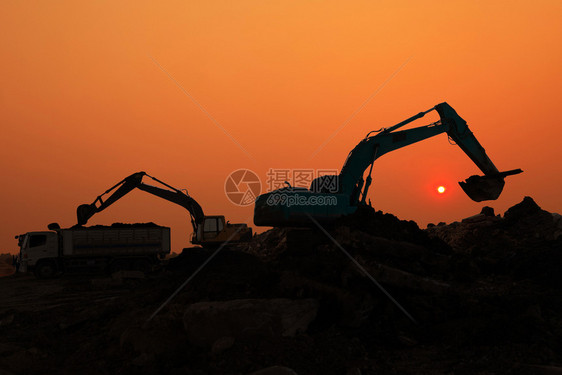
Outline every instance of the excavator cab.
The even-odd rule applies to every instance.
[[[194,241],[209,241],[215,239],[224,229],[225,224],[225,220],[224,216],[206,216],[204,219],[203,224],[198,226],[196,236]]]
[[[225,217],[221,215],[217,215],[215,216],[205,216],[201,224],[197,225],[197,229],[193,234],[191,243],[201,245],[204,247],[215,247],[226,242],[230,243],[245,242],[249,241],[252,237],[252,229],[247,226],[247,224],[231,224],[227,222],[225,224]]]

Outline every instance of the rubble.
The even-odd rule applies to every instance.
[[[305,332],[311,322],[315,319],[318,308],[318,301],[311,299],[296,300],[282,299],[246,299],[226,301],[204,302],[192,304],[186,310],[183,317],[184,327],[189,341],[196,346],[209,347],[217,345],[217,341],[226,338],[238,339],[242,338],[265,339],[275,336],[293,337],[298,333]]]
[[[429,234],[446,242],[455,252],[470,255],[470,261],[481,274],[488,273],[508,275],[516,280],[524,279],[529,277],[547,287],[554,285],[562,286],[562,279],[559,275],[558,267],[562,260],[562,238],[558,234],[558,224],[555,219],[558,214],[552,214],[542,209],[529,197],[525,197],[523,201],[507,210],[503,218],[490,216],[483,220],[465,220],[461,223],[456,223],[443,227],[434,227],[426,229]]]
[[[298,374],[291,369],[286,367],[280,366],[273,366],[271,367],[270,367],[253,372],[248,375],[296,375]]]
[[[367,207],[327,228],[331,238],[314,229],[275,228],[255,236],[249,244],[222,249],[148,324],[147,319],[210,257],[210,251],[193,247],[170,259],[165,270],[142,277],[132,274],[96,281],[74,277],[45,281],[15,277],[4,279],[5,297],[0,309],[0,317],[3,341],[0,345],[0,368],[10,373],[49,373],[226,374],[376,374],[380,373],[431,374],[453,373],[520,374],[558,370],[562,361],[562,271],[562,217],[544,210],[531,198],[527,197],[500,216],[490,206],[468,219],[420,228],[417,224]],[[419,323],[414,325],[362,271],[367,271]],[[349,259],[341,247],[360,264],[360,268]]]

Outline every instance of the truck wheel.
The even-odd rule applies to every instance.
[[[56,267],[54,263],[49,261],[43,261],[45,262],[40,262],[36,267],[35,271],[35,275],[39,278],[46,279],[55,277],[57,273],[57,271]]]

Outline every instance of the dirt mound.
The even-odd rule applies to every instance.
[[[455,252],[469,255],[470,264],[476,268],[472,271],[479,274],[507,275],[517,280],[530,279],[541,284],[546,287],[562,287],[562,276],[559,270],[559,266],[562,262],[562,239],[556,214],[552,214],[542,209],[529,197],[525,197],[523,201],[507,210],[503,218],[499,216],[476,215],[461,222],[456,222],[449,225],[433,227],[426,230],[429,235],[439,238],[451,246]]]
[[[99,225],[87,226],[76,225],[71,228],[74,229],[97,229],[116,228],[120,228],[124,229],[129,228],[161,228],[163,227],[152,222],[147,223],[114,223],[110,225]]]
[[[559,270],[562,263],[561,216],[544,211],[529,197],[500,216],[489,207],[463,221],[420,229],[416,224],[366,207],[326,228],[330,235],[315,229],[274,229],[255,236],[249,244],[226,247],[209,259],[214,252],[193,246],[170,260],[165,270],[144,279],[132,280],[104,290],[95,289],[91,280],[65,278],[48,282],[12,277],[0,313],[0,325],[6,345],[0,347],[0,368],[16,373],[75,373],[200,374],[249,373],[346,374],[536,373],[562,365],[562,283]],[[147,323],[147,318],[164,305],[154,319]],[[415,319],[415,324],[403,313],[403,309]],[[28,305],[21,303],[31,293]]]
[[[351,228],[355,231],[359,231],[367,233],[373,236],[387,238],[387,239],[413,243],[426,246],[439,247],[444,248],[440,242],[433,240],[422,230],[418,226],[416,222],[400,220],[395,216],[391,214],[376,210],[369,206],[362,206],[352,215],[344,217],[336,222],[332,227],[347,227]]]
[[[542,210],[531,197],[525,196],[522,202],[515,205],[510,208],[505,212],[504,217],[508,220],[516,221],[519,220],[523,220],[529,217],[546,211]]]

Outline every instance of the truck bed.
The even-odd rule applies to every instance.
[[[96,256],[130,256],[147,255],[168,254],[170,251],[170,228],[157,226],[131,226],[121,227],[117,226],[107,227],[98,227],[64,229],[60,232],[63,240],[62,255],[66,257],[81,256],[87,257]]]

